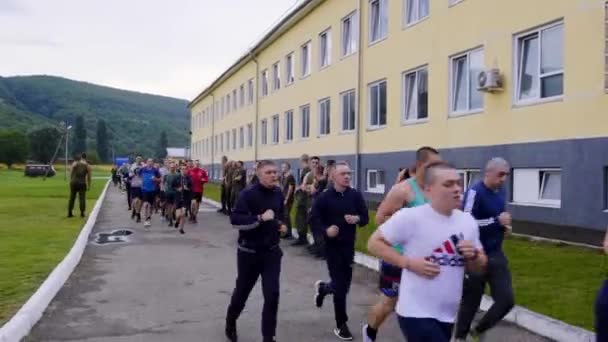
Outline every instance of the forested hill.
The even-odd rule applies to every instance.
[[[14,129],[25,132],[46,125],[57,125],[65,119],[73,126],[76,116],[83,115],[87,133],[87,149],[95,151],[97,119],[104,119],[108,129],[109,139],[117,155],[136,153],[151,155],[158,143],[160,135],[163,130],[167,133],[169,146],[184,147],[189,144],[189,114],[187,108],[188,101],[184,100],[123,90],[51,76],[23,76],[19,77],[0,77],[0,128]]]

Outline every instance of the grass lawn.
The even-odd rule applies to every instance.
[[[44,181],[40,178],[26,178],[21,170],[12,170],[0,169],[0,231],[0,325],[6,322],[27,300],[55,267],[65,256],[73,244],[84,222],[81,218],[66,219],[69,193],[68,183],[63,180],[63,173],[58,171],[57,175]],[[87,193],[87,212],[90,212],[106,181],[94,179],[91,191]]]
[[[608,257],[602,256],[600,252],[580,247],[563,246],[544,242],[534,242],[519,238],[511,237],[505,241],[505,251],[510,261],[516,304],[573,325],[582,327],[589,330],[593,330],[593,311],[595,296],[602,280],[606,275],[608,268]],[[358,230],[356,249],[361,252],[367,253],[366,243],[368,239],[376,228],[374,221],[375,212],[370,211],[370,224]],[[205,196],[220,201],[219,185],[210,184],[205,187]]]

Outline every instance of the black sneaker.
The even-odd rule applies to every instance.
[[[276,339],[273,337],[264,337],[263,342],[276,342]]]
[[[342,340],[347,341],[353,340],[353,337],[347,325],[344,323],[341,327],[337,328],[334,329],[334,333],[338,338]]]
[[[236,325],[230,324],[226,324],[225,330],[225,334],[227,338],[230,342],[237,342],[238,340]]]
[[[322,290],[325,285],[323,281],[319,280],[314,284],[315,290],[315,294],[314,299],[316,307],[320,308],[323,306],[323,302],[326,295],[326,293]]]

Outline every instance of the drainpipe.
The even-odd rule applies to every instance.
[[[258,160],[258,132],[259,110],[259,64],[253,51],[250,51],[249,55],[256,65],[255,70],[254,84],[255,94],[255,101],[254,132],[251,133],[255,136],[254,142],[254,162]]]
[[[215,110],[216,112],[215,98],[213,93],[209,93],[212,99],[212,113],[211,118],[212,116],[211,125],[211,176],[212,180],[215,173],[215,166],[214,162],[215,152],[215,141],[214,132],[215,114],[216,116]]]
[[[357,69],[356,73],[357,77],[357,110],[356,131],[355,138],[356,142],[355,157],[356,183],[356,187],[358,190],[362,190],[361,183],[361,179],[360,175],[362,174],[360,169],[361,165],[360,160],[361,138],[362,112],[362,83],[362,65],[363,67],[362,59],[363,41],[362,37],[363,27],[362,28],[363,23],[361,10],[365,1],[366,0],[360,0],[358,3],[357,16],[358,14],[358,50]]]

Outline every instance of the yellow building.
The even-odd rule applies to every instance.
[[[465,186],[483,177],[480,171],[490,157],[503,156],[513,167],[508,189],[509,208],[517,221],[516,230],[599,243],[599,231],[605,229],[608,216],[608,62],[606,0],[305,0],[253,47],[190,103],[192,118],[192,157],[201,161],[216,179],[220,176],[220,157],[245,161],[249,168],[254,160],[267,159],[290,162],[295,169],[301,153],[350,162],[356,172],[355,183],[371,202],[378,202],[393,183],[399,168],[413,165],[415,149],[428,144],[438,149],[445,158],[462,170]]]

